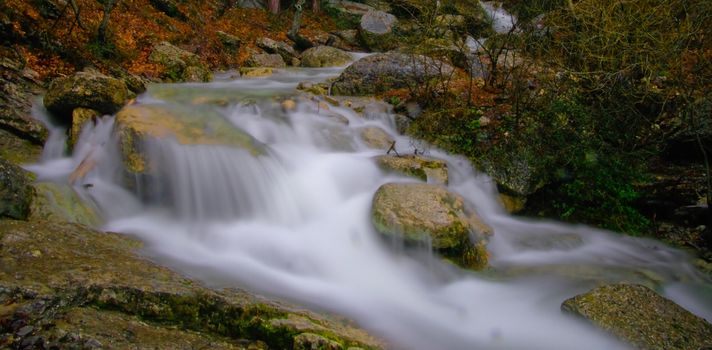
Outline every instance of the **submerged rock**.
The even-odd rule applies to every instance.
[[[206,66],[202,63],[197,55],[182,49],[164,41],[154,47],[149,57],[149,61],[163,66],[162,79],[171,82],[206,82],[212,80],[212,74]]]
[[[148,171],[146,160],[142,152],[143,143],[148,138],[172,138],[181,144],[196,144],[223,145],[243,149],[255,156],[264,154],[264,146],[250,135],[236,127],[224,119],[219,113],[215,112],[208,106],[148,105],[132,105],[124,108],[116,116],[116,127],[119,137],[120,147],[127,170],[138,173]]]
[[[343,66],[351,61],[351,55],[342,50],[328,46],[317,46],[306,50],[302,53],[301,62],[301,67],[314,67],[312,68]]]
[[[56,78],[50,84],[43,101],[46,108],[62,121],[67,124],[71,124],[72,111],[77,108],[85,108],[92,109],[102,114],[112,114],[119,110],[125,103],[128,97],[128,90],[124,81],[104,75],[96,70],[78,72],[71,76]]]
[[[6,218],[19,219],[23,220],[27,218],[30,212],[30,206],[32,202],[33,190],[31,185],[30,174],[21,168],[1,158],[0,159],[0,218]]]
[[[357,61],[345,69],[332,86],[332,93],[338,95],[368,95],[380,93],[393,89],[410,87],[414,87],[425,82],[426,80],[444,77],[452,72],[453,68],[443,62],[424,56],[390,52],[392,53],[375,54],[365,57]]]
[[[210,348],[244,348],[251,344],[252,348],[291,349],[300,344],[338,344],[340,348],[359,347],[366,349],[384,348],[384,344],[360,330],[314,313],[237,289],[216,291],[208,289],[165,268],[156,265],[134,253],[141,247],[140,242],[125,236],[95,231],[81,225],[39,221],[31,222],[3,220],[0,227],[0,325],[14,324],[32,327],[21,337],[11,327],[0,327],[0,342],[8,339],[15,344],[26,342],[46,345],[51,343],[100,347],[136,348],[150,344],[151,348],[166,349],[189,348],[188,343]]]
[[[396,172],[435,184],[444,185],[448,185],[448,176],[447,163],[442,160],[413,155],[397,156],[385,155],[374,158],[381,169]]]
[[[673,302],[659,295],[645,286],[625,284],[617,284],[598,287],[590,291],[567,300],[562,305],[562,310],[571,313],[581,316],[595,325],[608,331],[620,338],[629,342],[638,348],[652,350],[695,350],[707,348],[712,346],[712,325],[703,319],[694,315]]]
[[[481,220],[475,212],[466,208],[462,197],[440,186],[427,184],[407,183],[390,183],[381,186],[374,195],[371,214],[373,223],[377,231],[387,236],[401,237],[406,243],[431,245],[434,250],[463,267],[475,269],[481,269],[487,265],[487,254],[485,248],[487,237],[493,233],[491,228]]]

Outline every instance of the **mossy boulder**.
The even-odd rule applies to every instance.
[[[659,295],[652,290],[642,285],[622,284],[600,286],[590,291],[567,300],[562,305],[562,310],[582,317],[601,328],[632,344],[637,348],[651,350],[696,350],[712,347],[712,325],[705,320],[693,314],[671,301]]]
[[[34,196],[30,210],[30,220],[50,220],[60,222],[67,222],[80,224],[95,227],[101,224],[101,219],[98,213],[98,209],[91,202],[79,195],[75,189],[68,185],[48,182],[32,184],[34,191]]]
[[[276,41],[269,38],[264,37],[257,40],[256,45],[267,53],[270,54],[277,54],[282,57],[284,62],[291,62],[299,56],[295,49],[287,43],[280,41]]]
[[[128,90],[124,81],[107,76],[97,71],[92,70],[79,72],[67,77],[60,77],[53,80],[50,84],[46,95],[43,100],[45,107],[64,123],[71,124],[72,111],[77,108],[85,108],[92,109],[102,114],[112,114],[119,110],[125,103],[128,97]]]
[[[261,54],[257,53],[250,56],[244,64],[248,67],[257,67],[280,68],[285,68],[286,64],[283,58],[278,54]]]
[[[143,144],[147,138],[172,138],[181,144],[201,144],[229,146],[245,150],[255,156],[265,154],[264,146],[250,135],[231,124],[210,106],[186,106],[176,105],[149,104],[127,106],[116,114],[116,129],[119,136],[120,147],[127,171],[138,173],[147,172],[147,162],[142,152]]]
[[[169,82],[207,82],[212,80],[212,74],[208,68],[202,63],[197,55],[182,49],[164,41],[156,45],[153,49],[149,57],[149,61],[157,64],[163,67],[163,72],[161,78]]]
[[[414,87],[424,83],[429,80],[442,78],[453,72],[453,67],[441,61],[421,55],[390,52],[367,56],[358,60],[345,69],[332,85],[332,93],[336,95],[369,95],[381,93],[389,90],[401,88]]]
[[[0,57],[0,107],[0,128],[9,132],[23,139],[42,146],[47,138],[48,132],[45,126],[31,116],[31,109],[34,96],[43,92],[36,72],[26,68],[24,63],[6,57]]]
[[[4,159],[0,158],[0,218],[10,218],[23,220],[27,218],[30,212],[30,206],[32,202],[33,193],[33,189],[31,185],[31,177],[30,173]]]
[[[18,136],[0,128],[0,158],[3,158],[15,164],[32,163],[39,161],[42,153],[42,147],[34,142]]]
[[[374,158],[379,167],[387,171],[391,171],[414,177],[426,182],[441,185],[448,185],[448,174],[447,163],[442,160],[413,155],[396,156],[392,155],[385,155]]]
[[[72,125],[70,129],[68,141],[69,146],[72,147],[77,143],[81,134],[82,129],[86,124],[90,122],[94,122],[100,115],[98,111],[92,109],[84,108],[75,108],[72,113]]]
[[[494,232],[474,211],[466,207],[464,198],[438,185],[414,183],[389,183],[381,186],[374,195],[372,206],[372,221],[377,231],[384,235],[402,238],[406,243],[430,245],[436,252],[459,265],[467,268],[480,269],[487,265],[487,255],[485,247],[488,237]]]
[[[303,339],[318,336],[321,341],[338,344],[344,349],[352,346],[367,349],[384,348],[383,343],[359,329],[286,303],[265,298],[236,288],[217,291],[206,288],[195,282],[157,265],[136,253],[142,243],[126,236],[96,231],[82,225],[45,221],[28,222],[5,220],[0,225],[0,345],[9,340],[10,348],[19,348],[19,344],[33,342],[35,348],[50,348],[49,343],[70,344],[92,342],[94,347],[113,346],[116,341],[116,348],[140,348],[146,342],[156,349],[189,348],[176,343],[182,339],[209,348],[245,348],[247,344],[273,349],[292,349],[298,344],[314,344]],[[58,332],[59,328],[71,333]]]
[[[359,28],[359,35],[360,39],[365,46],[372,51],[387,51],[397,48],[399,42],[393,32],[398,22],[397,18],[393,15],[382,11],[372,10],[362,15]]]
[[[317,46],[308,49],[302,53],[301,60],[301,67],[312,67],[314,68],[342,66],[347,64],[352,60],[351,55],[340,49],[328,46]]]

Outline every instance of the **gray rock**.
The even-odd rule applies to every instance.
[[[302,67],[312,67],[316,68],[321,67],[327,67],[342,66],[350,62],[352,58],[350,55],[342,50],[333,47],[325,46],[317,46],[306,50],[302,53],[301,64]]]
[[[395,172],[414,177],[427,182],[440,185],[447,185],[449,180],[448,175],[447,163],[442,160],[413,155],[398,156],[386,155],[375,157],[376,162],[382,169]]]
[[[276,41],[269,38],[264,37],[257,40],[256,43],[257,46],[266,52],[270,54],[277,54],[281,56],[285,62],[289,62],[292,63],[293,59],[298,58],[298,54],[293,47],[288,44],[284,42]]]
[[[234,53],[238,50],[242,43],[242,40],[238,37],[227,33],[222,31],[217,31],[216,34],[218,38],[225,48],[229,51]]]
[[[345,69],[332,86],[332,93],[339,95],[367,95],[379,93],[398,88],[414,87],[430,79],[443,77],[453,72],[453,68],[445,63],[425,56],[390,52],[386,53],[376,54],[362,58]]]
[[[393,37],[393,30],[398,21],[395,16],[382,11],[373,10],[368,12],[361,17],[359,32],[361,40],[365,43],[368,48],[373,51],[387,51],[396,48],[399,41]]]
[[[21,168],[1,158],[0,159],[0,218],[9,218],[23,220],[27,218],[30,212],[30,208],[34,191],[31,185],[30,174]]]
[[[371,127],[365,127],[360,130],[360,137],[368,147],[377,149],[381,149],[385,151],[391,146],[394,140],[389,134],[379,127],[369,126]]]
[[[652,350],[696,350],[712,346],[712,325],[705,320],[693,314],[671,301],[659,295],[652,290],[642,285],[617,284],[600,286],[590,291],[567,300],[562,305],[563,311],[579,315],[595,325],[634,345],[636,348]]]
[[[42,92],[41,86],[37,78],[37,73],[24,67],[21,63],[6,57],[0,57],[0,106],[4,106],[0,110],[0,128],[8,131],[15,135],[38,145],[43,145],[48,134],[46,127],[35,119],[31,117],[31,107],[34,95]]]
[[[329,339],[323,336],[311,333],[303,333],[294,337],[294,350],[341,350],[342,346],[337,342]]]
[[[474,269],[484,268],[487,264],[486,242],[493,230],[482,221],[474,211],[466,207],[462,197],[440,186],[428,184],[412,183],[388,183],[380,187],[374,195],[371,214],[373,223],[377,231],[387,236],[397,237],[409,243],[429,245],[436,251],[461,266]]]
[[[278,54],[252,54],[248,59],[245,64],[246,66],[251,67],[259,67],[278,68],[282,68],[286,67],[286,64],[282,57]]]
[[[77,108],[88,108],[103,114],[112,114],[119,110],[125,103],[128,97],[128,90],[125,83],[121,80],[113,78],[92,70],[79,72],[67,77],[56,78],[50,84],[43,101],[46,108],[65,123],[70,124],[72,111]]]

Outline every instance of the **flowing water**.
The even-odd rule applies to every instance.
[[[274,96],[296,95],[297,81],[319,81],[338,73],[338,69],[284,71],[270,78],[238,79],[226,75],[211,84],[154,85],[136,103],[183,107],[202,117],[223,118],[265,144],[266,154],[256,157],[241,149],[212,145],[184,145],[171,138],[150,140],[143,145],[153,173],[149,178],[127,179],[123,172],[110,115],[86,126],[72,155],[62,157],[63,131],[55,128],[41,163],[29,166],[41,179],[68,182],[73,169],[89,159],[97,166],[73,185],[94,199],[106,219],[105,229],[137,236],[146,242],[147,255],[215,287],[241,286],[354,319],[359,325],[391,342],[398,349],[625,349],[624,345],[582,321],[561,313],[560,302],[601,283],[627,281],[647,284],[699,315],[712,320],[711,282],[693,269],[686,254],[653,241],[626,237],[590,228],[517,218],[507,215],[497,202],[495,185],[489,178],[474,171],[470,163],[397,134],[392,114],[372,107],[362,114],[341,106],[327,110],[308,98],[297,98],[297,109],[285,113]],[[462,195],[496,231],[488,246],[492,269],[482,273],[459,270],[422,251],[400,248],[378,237],[369,219],[372,196],[380,185],[389,182],[411,182],[416,180],[382,172],[371,159],[386,150],[369,148],[359,137],[361,128],[378,126],[395,138],[399,153],[412,153],[415,147],[447,161],[451,179],[449,189]]]

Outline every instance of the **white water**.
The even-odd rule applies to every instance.
[[[390,341],[398,349],[623,349],[627,348],[586,323],[560,313],[560,302],[601,283],[626,281],[658,285],[664,294],[699,315],[712,320],[711,282],[694,271],[685,254],[648,240],[634,239],[585,227],[514,218],[506,214],[495,200],[495,188],[490,178],[474,172],[468,162],[431,148],[429,155],[447,160],[451,178],[450,189],[464,196],[496,233],[488,245],[494,270],[485,274],[463,271],[443,263],[428,254],[394,248],[378,236],[370,224],[369,214],[372,196],[382,183],[415,180],[381,172],[370,158],[385,151],[367,148],[358,137],[359,127],[380,126],[396,138],[399,153],[412,153],[410,140],[396,134],[390,114],[363,118],[347,108],[331,108],[350,120],[345,126],[311,101],[301,101],[296,112],[284,113],[269,95],[293,93],[297,80],[323,79],[339,70],[300,70],[271,78],[231,81],[227,75],[220,83],[154,86],[137,102],[184,104],[197,101],[229,100],[215,111],[268,146],[268,155],[254,158],[243,151],[221,146],[186,146],[169,139],[147,142],[146,151],[157,167],[154,181],[140,181],[135,191],[125,189],[109,116],[85,128],[73,156],[60,157],[62,140],[53,140],[42,163],[29,167],[42,178],[68,182],[69,174],[88,156],[99,165],[74,186],[89,193],[108,218],[105,229],[135,235],[147,242],[151,256],[214,286],[242,286],[350,317],[367,330]]]

